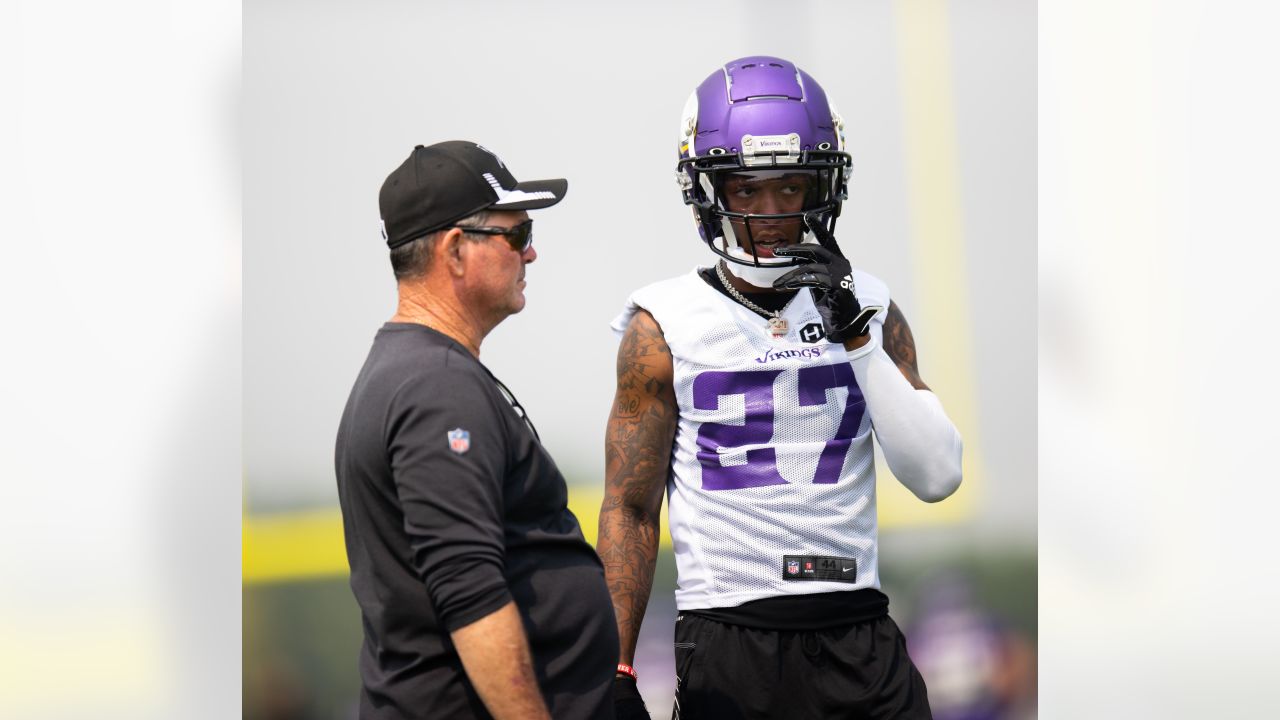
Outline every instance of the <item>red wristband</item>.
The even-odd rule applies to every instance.
[[[617,666],[617,673],[629,675],[629,676],[638,681],[638,676],[634,668],[630,665],[619,663]]]

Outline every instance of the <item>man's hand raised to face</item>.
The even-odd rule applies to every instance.
[[[777,289],[797,289],[810,286],[815,292],[815,303],[823,322],[826,337],[829,341],[841,343],[865,335],[872,317],[884,308],[877,306],[862,307],[857,298],[850,264],[844,256],[831,233],[826,229],[815,212],[804,215],[805,223],[818,240],[819,245],[798,245],[776,249],[773,254],[778,257],[797,257],[808,263],[779,277],[772,285]]]

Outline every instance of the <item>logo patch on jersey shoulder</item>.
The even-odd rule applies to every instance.
[[[813,322],[805,325],[800,329],[798,334],[801,341],[808,344],[816,343],[825,339],[825,333],[821,322]]]
[[[461,428],[457,428],[447,432],[447,437],[449,445],[449,449],[456,454],[464,454],[470,450],[470,436],[469,432]]]
[[[784,564],[783,579],[799,581],[808,580],[857,583],[857,565],[856,560],[849,558],[822,556],[796,556],[788,555],[783,558]]]

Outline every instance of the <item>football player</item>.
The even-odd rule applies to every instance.
[[[649,717],[637,691],[633,656],[656,565],[661,504],[665,492],[678,574],[675,643],[677,677],[674,716],[686,718],[929,718],[926,690],[879,588],[873,432],[894,475],[924,502],[938,502],[953,493],[961,481],[961,440],[938,400],[919,376],[912,332],[884,282],[850,265],[834,236],[852,162],[845,149],[843,122],[816,81],[789,61],[773,57],[745,57],[719,67],[690,96],[681,121],[677,181],[715,263],[635,291],[612,326],[622,337],[617,363],[617,391],[606,435],[606,486],[598,542],[619,627],[622,651],[614,690],[619,718]]]

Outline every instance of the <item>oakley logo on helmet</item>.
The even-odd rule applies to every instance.
[[[794,164],[799,162],[801,153],[800,136],[794,132],[788,135],[759,136],[745,135],[742,140],[743,164],[749,167],[765,165],[770,166],[781,164]],[[783,152],[787,155],[778,155]]]

